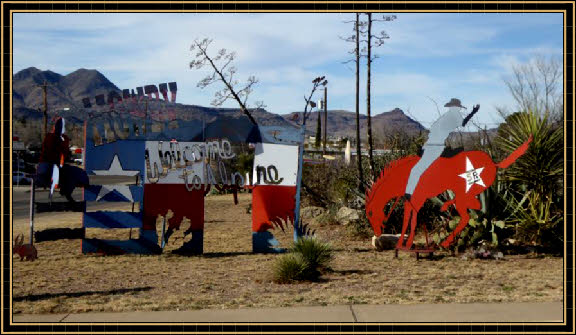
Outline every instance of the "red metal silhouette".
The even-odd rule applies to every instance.
[[[16,237],[14,243],[13,250],[13,254],[18,254],[20,258],[20,261],[25,260],[29,261],[33,261],[38,258],[37,253],[37,249],[31,244],[23,244],[24,236],[21,234]]]
[[[434,197],[447,190],[451,190],[454,194],[454,198],[444,203],[441,210],[446,211],[450,205],[455,205],[456,209],[460,216],[460,220],[457,226],[440,245],[445,248],[449,246],[468,223],[470,218],[467,209],[480,209],[481,205],[476,197],[493,183],[496,175],[497,168],[506,168],[524,154],[532,140],[532,136],[500,163],[495,164],[489,155],[481,151],[466,151],[449,158],[439,157],[422,175],[409,201],[404,199],[404,212],[402,233],[397,245],[396,249],[411,249],[414,238],[418,212],[427,199]],[[404,197],[405,190],[411,169],[421,157],[418,156],[409,156],[393,162],[381,172],[380,177],[366,193],[366,214],[372,226],[376,236],[380,236],[385,223],[400,199]],[[411,227],[410,235],[404,246],[404,238],[409,222]],[[386,204],[395,199],[395,201],[388,213],[385,213]]]

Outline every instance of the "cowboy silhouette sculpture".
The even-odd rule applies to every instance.
[[[464,117],[460,113],[464,108],[459,100],[454,98],[444,106],[449,109],[431,126],[428,139],[424,145],[422,155],[405,157],[392,162],[382,171],[378,179],[366,193],[366,213],[376,236],[380,236],[385,223],[400,199],[404,199],[404,211],[402,231],[396,249],[409,250],[413,247],[418,213],[426,201],[448,190],[454,192],[454,198],[442,204],[441,211],[445,211],[453,204],[460,217],[457,227],[439,244],[446,249],[467,225],[470,218],[468,209],[480,210],[481,204],[476,197],[493,184],[498,168],[507,168],[526,152],[532,137],[528,139],[505,159],[499,163],[494,163],[489,155],[481,151],[465,151],[461,148],[455,151],[447,152],[445,145],[445,140],[451,132],[466,124],[479,109],[479,105],[474,106],[473,111]],[[392,201],[394,202],[390,210],[385,214],[386,205]],[[408,238],[404,244],[408,224],[411,229]]]

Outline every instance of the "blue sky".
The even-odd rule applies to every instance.
[[[208,106],[219,85],[200,90],[195,84],[206,75],[207,71],[189,69],[189,63],[193,58],[190,46],[195,38],[213,38],[212,51],[224,48],[237,52],[238,80],[254,75],[260,80],[248,103],[263,100],[270,112],[282,114],[303,110],[303,95],[309,92],[312,78],[324,74],[329,82],[329,109],[343,109],[354,111],[355,102],[354,93],[355,78],[352,64],[343,64],[350,56],[347,52],[352,46],[338,37],[352,34],[352,26],[342,21],[352,20],[355,15],[331,13],[305,14],[162,13],[15,13],[13,17],[13,73],[31,66],[65,75],[79,68],[97,69],[121,89],[172,81],[178,81],[178,102]],[[514,103],[501,78],[509,75],[513,65],[531,61],[538,55],[563,58],[563,18],[561,13],[398,13],[396,21],[375,23],[374,31],[385,30],[390,36],[385,45],[374,51],[381,56],[373,63],[372,112],[376,114],[400,107],[427,127],[438,115],[433,99],[441,106],[453,97],[458,97],[467,108],[478,102],[482,107],[476,118],[477,122],[493,126],[502,120],[494,107],[512,107]],[[365,113],[365,74],[363,70],[361,77],[361,113]],[[237,107],[232,100],[223,106]]]

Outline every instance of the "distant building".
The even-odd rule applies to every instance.
[[[23,142],[21,142],[18,136],[13,136],[12,146],[12,150],[15,152],[16,151],[25,151],[26,149],[26,148]]]

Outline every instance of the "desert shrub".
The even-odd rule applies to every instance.
[[[329,225],[338,224],[338,222],[336,218],[337,208],[335,205],[330,205],[324,213],[315,218],[316,223],[317,223],[322,226]]]
[[[254,161],[254,152],[252,151],[250,152],[242,152],[237,155],[236,170],[244,176],[245,175],[252,172]],[[246,183],[249,181],[245,181]]]
[[[563,213],[557,206],[552,199],[533,190],[528,190],[520,200],[512,196],[508,197],[512,207],[515,209],[508,220],[509,226],[514,232],[514,238],[523,244],[539,245],[552,252],[562,252],[563,248]]]
[[[302,202],[306,205],[326,207],[335,206],[340,207],[345,206],[360,209],[363,205],[365,194],[359,191],[359,182],[357,165],[352,162],[347,166],[342,160],[337,160],[333,161],[328,161],[323,164],[308,165],[304,165],[303,174]],[[403,156],[398,152],[392,153],[375,157],[375,162],[378,172],[392,161]],[[364,184],[365,189],[368,189],[373,179],[371,175],[368,158],[363,156],[362,161],[363,173],[365,177]]]
[[[273,271],[273,281],[279,283],[287,283],[305,280],[313,281],[318,279],[323,270],[329,269],[329,262],[333,259],[333,252],[331,246],[327,243],[322,242],[313,237],[303,237],[298,240],[288,254],[282,255],[278,258],[274,264]]]
[[[480,217],[473,211],[468,224],[457,237],[455,242],[450,248],[462,251],[471,247],[477,247],[481,245],[487,245],[495,249],[498,249],[506,228],[505,226],[505,222],[501,220],[493,220],[489,221],[486,217]],[[448,236],[449,232],[453,230],[457,225],[460,217],[456,216],[448,221],[449,230],[445,230],[444,232],[438,232],[433,235],[433,241],[438,244]]]
[[[300,238],[294,245],[292,252],[301,255],[306,263],[309,269],[314,270],[322,270],[328,268],[328,263],[333,259],[333,252],[331,246],[327,243],[322,242],[313,237],[306,237],[304,238]]]
[[[305,205],[312,206],[318,206],[326,208],[332,205],[337,206],[346,204],[352,197],[353,190],[349,187],[349,181],[355,173],[350,165],[349,167],[341,161],[328,161],[323,164],[317,164],[311,165],[305,164],[303,169],[302,190],[302,200]],[[357,185],[352,187],[357,188]]]
[[[501,241],[510,236],[510,230],[505,228],[505,219],[509,214],[506,203],[503,199],[500,192],[505,192],[504,184],[499,183],[497,178],[492,186],[479,196],[479,200],[481,204],[481,210],[468,210],[470,217],[469,223],[456,238],[454,243],[450,247],[451,250],[457,249],[462,251],[471,247],[473,248],[483,245],[488,245],[495,249],[499,249]],[[433,241],[438,244],[445,239],[448,235],[457,225],[460,220],[460,217],[454,207],[450,206],[446,212],[438,213],[439,208],[431,209],[436,211],[435,222],[433,225],[432,234]],[[432,199],[433,204],[440,206],[447,201],[453,198],[454,194],[450,191],[447,191]]]
[[[273,268],[273,281],[279,283],[288,283],[304,279],[307,265],[301,254],[289,253],[280,256],[276,261]]]
[[[365,212],[363,210],[360,215],[360,220],[350,222],[347,226],[347,232],[350,237],[355,238],[366,239],[372,237],[374,234],[372,227],[366,216]]]

